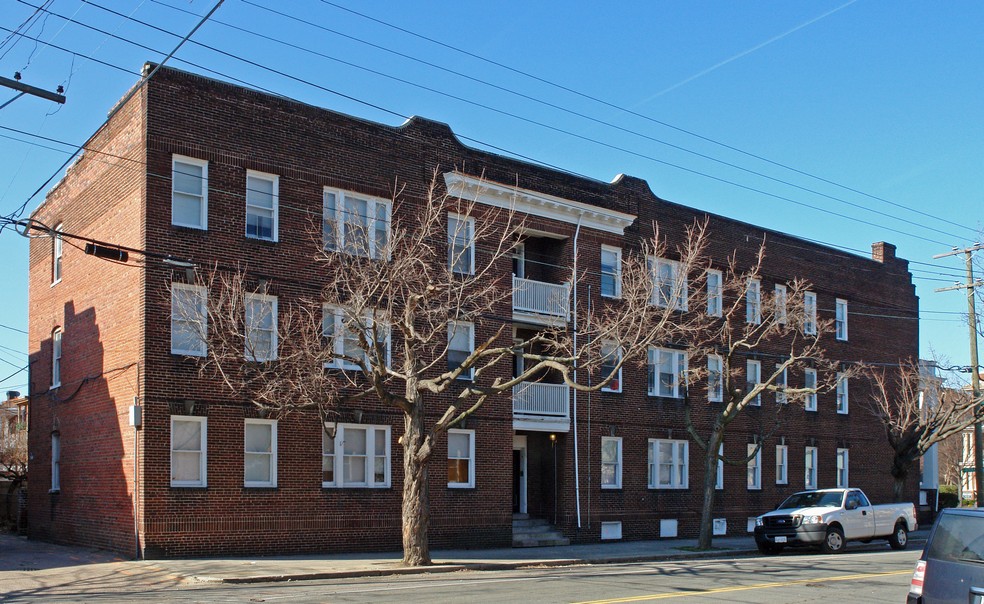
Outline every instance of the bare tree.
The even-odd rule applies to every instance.
[[[11,497],[28,478],[28,463],[27,430],[14,428],[6,426],[0,426],[0,480],[8,481],[8,487],[4,501],[9,502]],[[6,515],[8,508],[6,502],[4,506]]]
[[[920,373],[918,364],[911,359],[897,367],[867,367],[864,372],[872,381],[874,389],[870,398],[865,401],[866,408],[882,422],[889,444],[894,452],[891,469],[894,501],[901,501],[904,497],[906,481],[916,461],[935,444],[944,442],[949,437],[958,434],[984,416],[981,396],[973,397],[969,391],[945,388],[939,380],[926,380]]]

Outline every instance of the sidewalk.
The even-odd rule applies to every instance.
[[[61,546],[29,540],[10,534],[1,534],[0,539],[0,578],[9,572],[45,570],[83,565],[99,565],[101,575],[110,572],[139,573],[147,575],[160,574],[181,582],[243,583],[347,578],[390,575],[450,572],[465,570],[493,570],[537,566],[559,566],[577,564],[597,564],[668,560],[720,558],[758,554],[753,538],[749,536],[715,538],[713,551],[697,552],[689,550],[697,543],[695,539],[672,539],[652,541],[619,542],[534,548],[512,548],[477,550],[440,550],[432,552],[433,566],[408,568],[402,566],[400,552],[373,554],[328,554],[272,557],[173,559],[169,560],[127,561],[111,553],[83,548]],[[928,537],[928,528],[910,533],[910,549],[919,549]],[[888,549],[883,540],[867,545],[851,544],[847,550]]]

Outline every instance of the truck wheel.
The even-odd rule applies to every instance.
[[[824,553],[831,554],[844,552],[845,542],[843,531],[838,527],[831,527],[828,528],[824,539],[821,545],[821,548]]]
[[[904,522],[898,522],[896,525],[892,534],[888,540],[892,549],[898,550],[902,550],[906,549],[908,542],[907,534],[908,532]]]

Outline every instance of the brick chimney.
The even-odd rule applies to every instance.
[[[896,246],[886,242],[876,242],[872,244],[872,259],[882,263],[890,263],[896,261]]]

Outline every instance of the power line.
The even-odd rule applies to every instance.
[[[6,329],[27,335],[29,333],[28,332],[22,329],[17,328],[2,324],[0,324],[0,328],[2,328]]]

